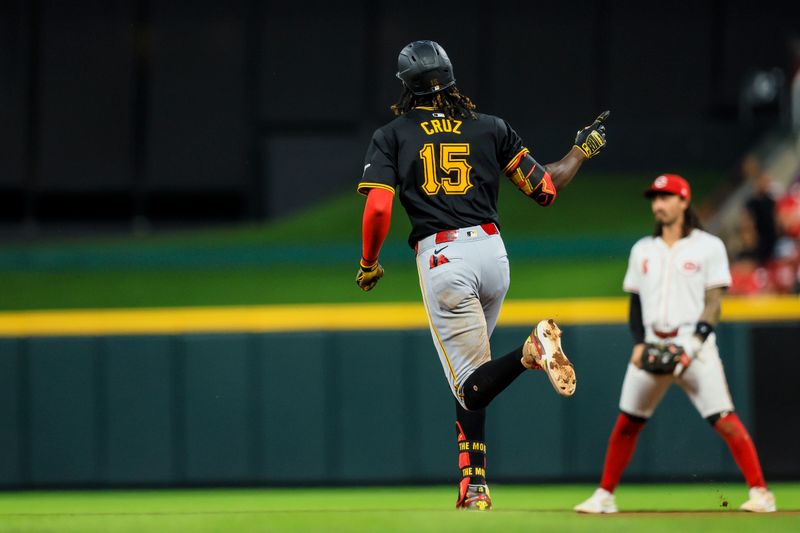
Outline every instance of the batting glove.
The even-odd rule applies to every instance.
[[[602,148],[606,145],[606,135],[604,123],[610,115],[610,111],[606,110],[598,116],[592,124],[578,131],[575,140],[575,146],[581,150],[587,159],[593,157],[599,153]]]
[[[356,284],[364,291],[369,291],[374,288],[378,281],[384,274],[384,269],[376,260],[373,264],[365,263],[362,258],[356,278]]]
[[[676,376],[681,376],[688,368],[691,364],[693,360],[697,358],[703,343],[703,342],[698,336],[692,336],[691,341],[687,344],[685,348],[680,348],[681,352],[678,356],[679,358],[673,373]]]

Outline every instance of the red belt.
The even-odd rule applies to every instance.
[[[435,244],[440,244],[453,241],[457,239],[459,234],[458,228],[453,230],[444,230],[435,234]],[[480,226],[487,235],[495,235],[499,233],[497,226],[493,223],[480,224]],[[417,254],[419,250],[419,241],[414,248]]]
[[[663,331],[653,330],[654,334],[658,337],[664,339],[675,337],[678,335],[679,329],[675,329],[671,331]]]
[[[435,239],[435,244],[440,244],[453,241],[458,238],[459,230],[444,230],[437,233]],[[485,231],[487,235],[494,235],[500,233],[495,224],[491,223],[486,223],[479,226]]]

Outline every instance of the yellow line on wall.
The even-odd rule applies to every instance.
[[[324,304],[224,307],[36,311],[0,312],[0,337],[126,335],[201,333],[272,332],[335,330],[384,330],[427,329],[428,323],[421,303]],[[562,324],[621,324],[627,322],[628,298],[592,298],[587,299],[535,300],[510,300],[505,303],[498,324],[502,326],[531,326],[543,318],[553,318]],[[800,321],[800,297],[762,297],[758,298],[727,298],[723,303],[723,320],[739,322]]]

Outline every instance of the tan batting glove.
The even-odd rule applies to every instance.
[[[382,278],[384,274],[384,268],[376,261],[371,264],[367,263],[362,259],[360,262],[360,266],[356,278],[356,284],[364,291],[369,291],[374,288],[380,278]]]

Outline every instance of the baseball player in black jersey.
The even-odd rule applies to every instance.
[[[500,230],[497,203],[500,175],[505,174],[525,194],[541,206],[549,206],[577,172],[584,160],[597,154],[606,144],[604,122],[610,113],[604,112],[590,125],[580,130],[570,151],[559,161],[543,166],[536,161],[508,123],[497,117],[476,112],[474,103],[456,88],[452,65],[442,46],[432,41],[415,41],[403,48],[399,55],[397,76],[402,82],[402,94],[392,109],[397,118],[375,131],[368,148],[358,191],[367,196],[362,226],[362,256],[355,283],[366,292],[374,288],[385,272],[378,262],[378,254],[388,232],[393,198],[397,194],[413,226],[408,243],[415,251],[421,291],[434,343],[455,400],[459,466],[462,474],[456,507],[486,511],[492,504],[486,482],[485,407],[526,369],[543,369],[558,394],[571,397],[576,387],[575,371],[560,346],[561,331],[553,320],[541,320],[523,344],[503,357],[491,357],[489,341],[509,285],[509,263]]]

